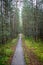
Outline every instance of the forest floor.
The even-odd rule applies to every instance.
[[[43,65],[43,42],[39,41],[40,42],[35,42],[33,39],[27,38],[24,39],[22,36],[23,35],[20,35],[18,41],[17,38],[12,40],[6,44],[2,45],[4,44],[0,44],[0,65]]]
[[[17,38],[12,40],[11,40],[4,44],[0,44],[0,65],[11,65],[12,58],[15,51],[15,50],[17,43]]]
[[[23,40],[23,44],[24,54],[26,65],[43,65],[43,43],[42,45],[40,41],[40,43],[38,42],[35,43],[34,41],[28,39],[24,39],[26,40]]]

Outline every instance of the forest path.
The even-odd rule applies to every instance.
[[[25,65],[24,59],[24,55],[22,45],[22,34],[19,34],[19,38],[18,42],[15,53],[14,54],[11,65]]]

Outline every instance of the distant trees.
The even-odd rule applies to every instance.
[[[14,4],[15,5],[12,4],[13,0],[0,0],[0,42],[2,43],[6,43],[7,40],[11,39],[16,37],[18,33],[18,29],[17,25],[18,27],[19,17],[18,11],[19,9],[17,7],[17,3],[15,1],[16,5]]]
[[[23,28],[23,32],[25,36],[32,37],[36,40],[40,38],[41,39],[43,39],[43,0],[35,0],[36,3],[34,5],[34,0],[23,0],[23,7],[22,14]],[[17,6],[18,6],[17,3],[17,1],[14,1],[14,4],[12,4],[13,2],[13,0],[0,0],[0,43],[6,43],[7,40],[14,38],[17,36],[18,32],[20,32],[19,28],[20,29],[21,29],[22,32],[22,28],[19,27],[19,10]],[[21,25],[21,27],[22,27],[22,26]]]
[[[32,36],[33,32],[33,8],[32,10],[33,6],[32,1],[24,0],[24,2],[23,6],[24,4],[22,13],[23,23],[23,29],[25,36]]]
[[[23,31],[26,37],[27,35],[29,38],[29,36],[34,38],[36,41],[38,38],[43,39],[43,1],[41,0],[40,1],[36,0],[35,5],[33,0],[28,1],[30,0],[24,0],[23,5],[22,17],[23,21]]]
[[[36,0],[36,7],[34,8],[34,12],[35,16],[34,14],[34,19],[36,23],[35,24],[35,29],[36,35],[35,39],[37,40],[37,38],[39,38],[43,39],[43,26],[42,28],[43,24],[43,8],[41,7],[43,7],[42,3],[43,5],[42,0],[38,1],[39,0]]]

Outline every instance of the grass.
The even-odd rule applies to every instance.
[[[37,58],[38,56],[39,61],[43,62],[43,42],[42,41],[36,42],[32,39],[28,38],[27,39],[26,37],[25,42],[28,47],[28,48],[32,50],[35,55],[36,53]]]
[[[26,52],[24,55],[24,60],[25,58],[26,65],[29,65],[30,61],[28,56]]]
[[[5,44],[4,45],[0,44],[0,65],[10,65],[10,61],[11,63],[10,59],[12,56],[14,52],[15,47],[17,42],[17,39],[15,39],[11,40],[10,42],[8,42]]]

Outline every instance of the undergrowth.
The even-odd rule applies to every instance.
[[[25,42],[29,49],[31,49],[36,56],[38,57],[39,61],[43,62],[43,42],[41,41],[37,41],[36,43],[33,39],[29,38],[25,38]]]
[[[5,44],[0,44],[0,65],[10,65],[10,60],[9,60],[12,55],[13,55],[14,51],[12,48],[16,46],[17,39],[14,39],[10,41]]]

